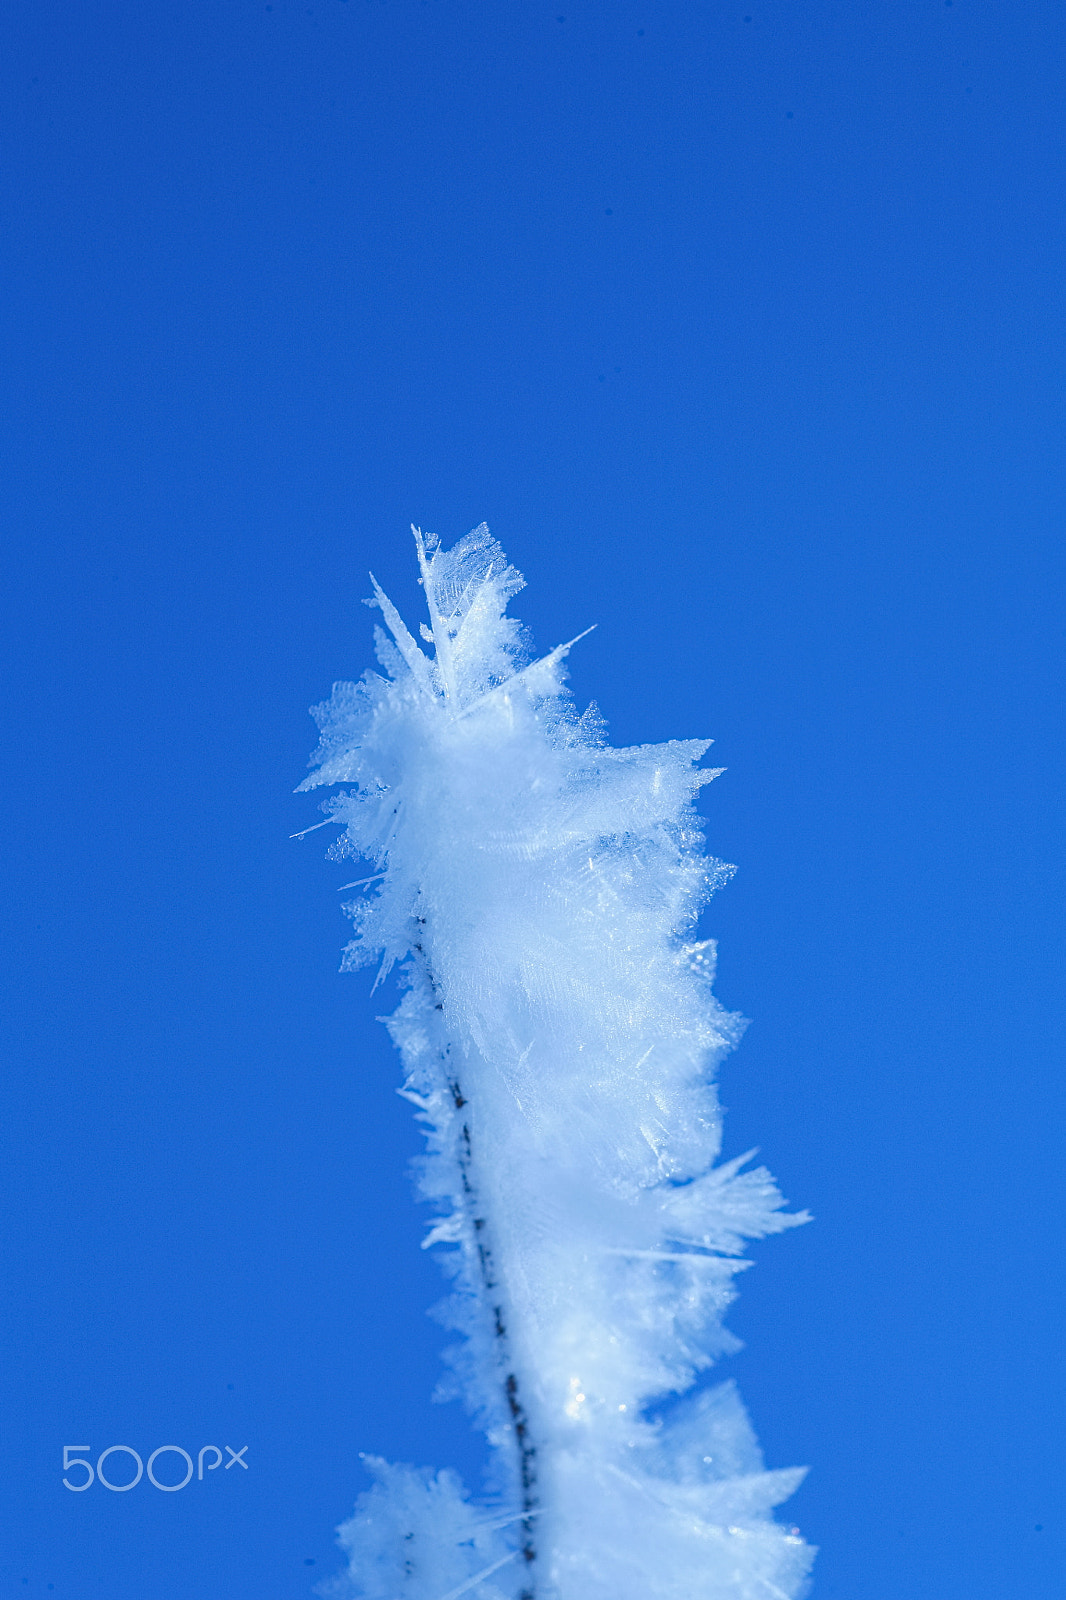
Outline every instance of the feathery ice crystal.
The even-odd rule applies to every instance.
[[[730,870],[704,856],[693,796],[716,772],[697,766],[708,740],[611,749],[594,710],[578,718],[563,686],[566,645],[532,661],[520,626],[505,610],[523,582],[483,525],[449,551],[415,531],[429,620],[419,645],[375,581],[375,600],[389,631],[375,634],[383,675],[341,684],[315,713],[322,732],[314,772],[301,787],[348,785],[323,808],[344,829],[331,854],[369,858],[376,876],[349,909],[356,931],[344,965],[403,965],[404,996],[389,1025],[428,1144],[419,1183],[436,1216],[428,1236],[453,1284],[445,1315],[462,1340],[449,1354],[452,1391],[463,1397],[492,1445],[493,1473],[482,1501],[472,1501],[455,1475],[368,1461],[376,1481],[340,1532],[350,1566],[329,1592],[376,1600],[790,1600],[804,1592],[813,1551],[771,1515],[804,1476],[801,1469],[768,1472],[733,1384],[694,1388],[696,1376],[738,1343],[722,1326],[744,1242],[806,1220],[786,1213],[770,1174],[739,1159],[715,1166],[722,1140],[713,1073],[741,1026],[712,996],[713,945],[692,938],[698,911]]]

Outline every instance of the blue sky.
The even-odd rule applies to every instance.
[[[812,1465],[789,1513],[821,1550],[814,1595],[869,1600],[1051,1600],[1066,1564],[1062,1487],[1062,656],[1066,15],[1048,0],[894,0],[879,4],[530,0],[188,0],[184,5],[36,0],[2,19],[3,443],[7,842],[4,1169],[8,1285],[1,1351],[9,1537],[0,1556],[0,1593],[136,1600],[295,1600],[337,1565],[331,1533],[364,1482],[358,1451],[478,1472],[479,1445],[456,1408],[429,1405],[443,1335],[423,1314],[440,1291],[403,1170],[417,1142],[366,976],[337,974],[346,929],[320,839],[289,840],[318,813],[293,793],[314,738],[305,707],[370,663],[369,567],[409,616],[418,607],[409,521],[454,538],[485,518],[530,583],[515,606],[545,647],[598,623],[572,656],[574,692],[601,705],[617,743],[711,734],[726,774],[704,796],[710,848],[740,867],[706,917],[721,945],[719,995],[754,1021],[723,1076],[728,1155],[755,1146],[815,1225],[759,1247],[731,1320],[747,1347],[731,1361],[772,1466]],[[62,1488],[62,1445],[248,1445],[248,1463],[171,1494]]]

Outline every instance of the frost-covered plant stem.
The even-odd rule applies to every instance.
[[[803,1472],[767,1472],[733,1386],[694,1387],[697,1375],[737,1344],[722,1326],[744,1241],[794,1225],[768,1173],[742,1158],[716,1166],[722,1135],[712,1073],[740,1029],[712,996],[713,945],[693,938],[696,915],[728,870],[705,856],[693,796],[716,773],[697,767],[706,740],[612,750],[593,710],[578,718],[563,685],[566,645],[533,662],[506,605],[522,583],[483,526],[447,552],[415,530],[429,616],[424,651],[375,582],[375,600],[389,631],[376,634],[385,673],[338,686],[317,714],[323,737],[306,785],[351,784],[325,807],[344,830],[332,853],[369,858],[375,887],[347,907],[357,928],[345,965],[403,963],[404,995],[389,1024],[428,1143],[418,1182],[437,1215],[428,1237],[454,1284],[444,1317],[463,1337],[449,1355],[453,1381],[493,1446],[485,1498],[475,1505],[452,1474],[368,1463],[377,1479],[341,1532],[351,1562],[340,1593],[383,1600],[712,1600],[799,1595],[812,1552],[771,1517]]]

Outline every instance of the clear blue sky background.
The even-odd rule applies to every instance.
[[[411,519],[452,539],[485,517],[530,581],[516,608],[546,647],[598,622],[572,659],[577,696],[600,702],[617,743],[708,734],[727,773],[704,797],[711,849],[741,867],[707,918],[721,945],[720,996],[755,1020],[724,1074],[728,1154],[755,1145],[815,1225],[760,1247],[731,1322],[747,1345],[731,1362],[772,1465],[812,1464],[788,1513],[821,1548],[815,1594],[828,1600],[1051,1600],[1064,1586],[1061,966],[1066,14],[1056,0],[684,0],[32,0],[0,18],[3,143],[3,439],[6,953],[4,1144],[8,1292],[0,1361],[5,1427],[0,1594],[111,1600],[299,1600],[337,1564],[331,1533],[364,1483],[359,1450],[477,1472],[479,1445],[456,1408],[429,1405],[443,1335],[423,1314],[440,1291],[403,1170],[417,1140],[367,978],[336,973],[346,931],[320,834],[290,842],[318,813],[293,790],[313,740],[306,705],[370,662],[367,568],[413,613]],[[61,1446],[249,1444],[248,1463],[171,1494],[62,1488]]]

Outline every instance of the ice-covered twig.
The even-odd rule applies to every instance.
[[[712,996],[713,944],[692,939],[698,911],[731,870],[705,857],[693,797],[714,772],[698,766],[707,740],[611,749],[594,712],[578,718],[563,685],[568,644],[533,662],[507,604],[523,583],[483,526],[446,552],[432,536],[413,530],[429,616],[421,647],[376,581],[373,601],[389,630],[376,635],[381,674],[338,686],[316,714],[323,734],[306,787],[341,783],[328,817],[345,828],[330,854],[365,857],[375,871],[347,909],[356,927],[344,965],[402,966],[404,995],[389,1025],[428,1144],[418,1183],[437,1215],[425,1245],[439,1247],[454,1289],[442,1315],[461,1337],[449,1356],[452,1392],[463,1396],[493,1447],[486,1501],[475,1506],[452,1476],[370,1463],[377,1478],[341,1534],[350,1558],[344,1593],[368,1600],[439,1600],[477,1590],[481,1600],[793,1600],[803,1589],[813,1552],[771,1516],[803,1473],[767,1472],[733,1386],[697,1387],[697,1377],[737,1344],[722,1325],[745,1241],[795,1226],[769,1174],[744,1157],[716,1166],[722,1136],[713,1073],[741,1029]]]

